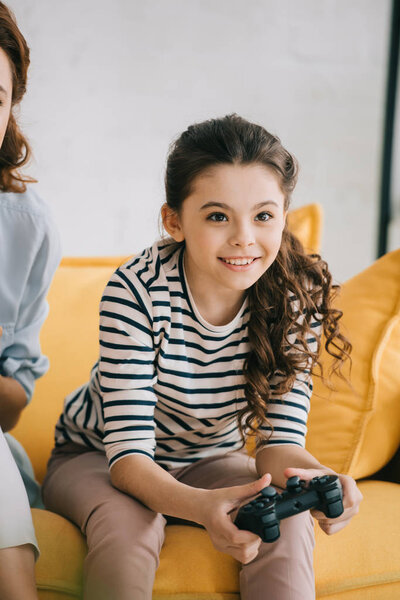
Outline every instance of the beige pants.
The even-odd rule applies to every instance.
[[[159,561],[159,554],[163,543],[166,520],[163,515],[152,511],[136,500],[111,486],[105,453],[71,443],[54,450],[48,466],[48,472],[42,488],[44,502],[47,508],[64,516],[74,522],[86,536],[89,549],[84,568],[85,574],[84,600],[151,600],[155,574]],[[313,565],[314,532],[311,514],[307,512],[282,521],[280,526],[281,536],[276,542],[269,544],[262,543],[257,558],[241,568],[240,589],[242,600],[313,600],[315,596]],[[210,489],[244,484],[257,478],[254,461],[242,453],[232,453],[215,458],[201,460],[188,467],[174,469],[171,473],[176,479],[188,485]]]
[[[31,544],[35,551],[36,559],[40,555],[34,530],[28,498],[22,479],[17,466],[14,460],[1,428],[0,429],[0,476],[1,480],[0,485],[0,548],[14,547],[26,544]]]

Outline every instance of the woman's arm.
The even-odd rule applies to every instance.
[[[5,377],[0,375],[0,428],[5,432],[11,430],[17,423],[20,415],[27,402],[27,397],[24,388],[14,379],[10,377]],[[2,334],[2,328],[0,325],[0,339]]]
[[[61,251],[57,231],[45,205],[30,189],[20,197],[12,200],[12,209],[5,211],[1,210],[0,233],[2,243],[9,251],[0,254],[0,270],[4,285],[0,294],[0,324],[8,326],[9,335],[4,335],[0,345],[0,375],[18,382],[24,390],[26,396],[25,405],[31,399],[36,379],[44,374],[48,368],[48,361],[41,351],[39,334],[48,312],[47,293],[55,271],[61,258]],[[24,208],[18,209],[19,205]]]
[[[5,432],[10,431],[17,423],[21,413],[27,403],[27,398],[25,390],[19,382],[10,377],[0,376],[0,426],[4,433]]]

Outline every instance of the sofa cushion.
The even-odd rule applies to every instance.
[[[54,443],[54,428],[62,409],[64,397],[76,388],[88,380],[91,368],[98,357],[98,308],[103,291],[114,270],[126,261],[128,257],[110,257],[106,258],[64,258],[55,275],[48,297],[50,311],[41,333],[41,342],[43,351],[50,359],[50,371],[37,382],[33,398],[29,406],[24,411],[21,419],[12,434],[22,443],[32,461],[37,479],[41,482],[45,474],[47,461]],[[317,246],[321,224],[321,209],[316,205],[308,205],[292,211],[289,218],[289,225],[292,231],[296,233],[306,247],[318,251]]]
[[[332,392],[324,386],[319,378],[314,377],[314,390],[311,400],[307,449],[324,464],[341,473],[348,473],[357,479],[371,475],[384,466],[396,452],[400,442],[400,388],[399,384],[400,362],[400,249],[387,254],[362,272],[345,283],[335,305],[343,311],[342,323],[344,332],[353,344],[351,387],[336,377],[331,379],[336,391]],[[325,350],[320,357],[326,367],[331,363]]]
[[[293,210],[288,213],[287,220],[289,230],[295,234],[303,244],[304,248],[307,253],[318,253],[320,249],[322,233],[322,218],[323,218],[321,205],[314,203],[316,204],[309,204]]]
[[[359,484],[364,497],[358,514],[345,529],[329,537],[316,525],[315,566],[317,597],[332,600],[362,600],[377,600],[400,597],[400,551],[398,541],[400,537],[400,521],[396,516],[400,500],[400,485],[385,482],[364,481]],[[215,550],[206,531],[199,528],[175,525],[166,527],[166,538],[162,550],[154,587],[153,600],[239,600],[239,564],[231,557]],[[82,563],[86,550],[84,540],[77,528],[65,519],[47,511],[34,510],[33,514],[41,555],[36,566],[36,573],[40,600],[71,600],[79,598],[82,582]]]
[[[35,572],[37,585],[40,595],[40,600],[75,600],[81,597],[83,577],[83,563],[87,550],[85,540],[77,527],[62,517],[52,512],[33,508],[32,515],[41,555],[36,564]]]
[[[323,598],[327,600],[383,600],[400,598],[400,520],[397,515],[400,504],[400,485],[388,482],[374,481],[361,481],[358,485],[364,498],[360,505],[360,511],[344,529],[330,537],[326,535],[316,526],[316,548],[314,558],[316,578],[317,598]]]

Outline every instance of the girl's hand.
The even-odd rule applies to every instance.
[[[353,478],[347,475],[338,474],[329,469],[310,469],[288,468],[283,472],[287,478],[294,476],[298,476],[303,480],[308,481],[315,477],[330,474],[334,474],[338,476],[342,486],[343,492],[343,500],[344,512],[338,517],[334,519],[327,518],[323,512],[316,510],[310,510],[313,517],[317,519],[320,527],[326,534],[331,535],[343,529],[350,521],[353,516],[359,512],[359,505],[363,497]]]
[[[233,521],[240,506],[245,504],[259,494],[262,489],[271,483],[271,474],[266,474],[257,480],[248,484],[226,488],[220,488],[213,490],[207,490],[207,495],[203,499],[201,512],[203,516],[200,521],[206,528],[216,549],[221,552],[229,554],[242,563],[246,564],[257,556],[261,541],[260,537],[251,532],[239,529],[234,525]]]

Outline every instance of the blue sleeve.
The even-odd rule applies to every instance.
[[[26,392],[28,403],[32,396],[35,380],[41,376],[48,370],[49,364],[48,359],[42,354],[39,339],[39,333],[48,313],[48,306],[46,298],[52,279],[61,257],[61,249],[57,231],[51,219],[47,217],[40,219],[36,231],[25,231],[26,235],[35,236],[35,244],[25,255],[26,264],[24,270],[18,257],[19,250],[14,247],[13,258],[15,265],[15,279],[19,280],[23,276],[23,283],[20,287],[20,298],[12,298],[17,308],[14,326],[7,342],[7,335],[2,346],[0,365],[0,371],[2,375],[14,378],[21,384]],[[25,225],[32,224],[32,220],[21,221]],[[20,223],[20,235],[25,232]],[[18,239],[18,244],[23,245],[23,241]]]

